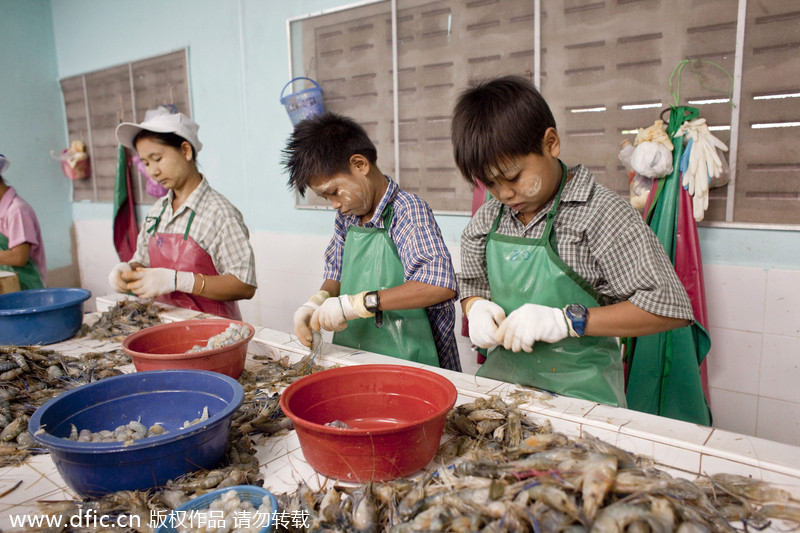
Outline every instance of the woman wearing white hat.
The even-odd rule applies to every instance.
[[[147,173],[170,192],[153,205],[139,233],[136,251],[130,262],[117,264],[109,275],[109,284],[119,292],[131,292],[142,298],[156,298],[163,302],[237,320],[241,318],[236,300],[253,298],[256,288],[255,263],[248,230],[239,211],[222,195],[210,187],[197,167],[196,156],[202,145],[197,137],[198,125],[185,115],[160,110],[154,114],[149,113],[141,124],[123,123],[116,128],[117,140],[124,146],[135,149],[146,166]]]
[[[15,272],[18,276],[21,290],[44,288],[46,268],[44,248],[39,224],[35,213],[29,204],[18,196],[14,188],[7,185],[1,176],[10,165],[8,159],[0,153],[0,270]]]

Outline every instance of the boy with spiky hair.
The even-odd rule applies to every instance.
[[[381,172],[377,164],[377,150],[363,128],[350,118],[329,112],[303,120],[296,126],[284,152],[284,163],[289,175],[289,185],[303,195],[308,187],[337,210],[333,236],[325,252],[324,280],[319,292],[298,308],[294,315],[295,333],[303,344],[312,346],[312,332],[322,329],[334,331],[333,343],[459,371],[461,367],[454,334],[456,281],[451,258],[429,206],[416,195],[401,190],[395,182]]]

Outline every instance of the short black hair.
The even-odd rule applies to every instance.
[[[451,136],[456,164],[465,179],[473,185],[478,181],[488,185],[490,179],[489,170],[491,166],[500,166],[513,158],[530,154],[542,155],[544,134],[548,128],[556,126],[555,120],[547,103],[531,81],[521,76],[504,76],[475,83],[461,93],[454,108],[451,126]]]
[[[135,148],[137,143],[140,139],[151,139],[160,144],[173,147],[180,150],[183,142],[189,142],[192,149],[192,159],[197,160],[197,153],[194,146],[186,139],[172,132],[156,132],[144,129],[138,132],[134,137],[132,143]]]
[[[289,175],[288,185],[304,195],[310,181],[316,176],[329,177],[341,172],[348,172],[352,155],[361,154],[373,165],[377,160],[377,149],[362,126],[349,117],[330,112],[326,112],[303,120],[297,124],[283,151],[283,164]]]

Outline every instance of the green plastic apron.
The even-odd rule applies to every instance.
[[[16,267],[0,265],[0,270],[10,271],[16,273],[19,279],[20,286],[21,290],[34,289],[39,289],[45,287],[40,273],[33,260],[29,257],[27,263],[22,267]],[[9,242],[6,236],[0,233],[0,251],[5,251],[9,249]]]
[[[346,330],[334,333],[333,343],[438,367],[439,361],[433,335],[426,311],[421,308],[405,310],[383,311],[383,324],[381,328],[376,327],[374,318],[349,320]],[[384,228],[353,226],[348,227],[344,248],[340,294],[356,294],[363,291],[382,290],[402,284],[404,280],[404,270],[395,245],[387,232],[393,215],[393,208],[390,202],[383,211]]]
[[[620,350],[616,339],[611,337],[568,337],[556,343],[535,342],[532,352],[512,352],[501,345],[489,350],[486,362],[481,365],[477,375],[546,390],[562,395],[586,399],[614,406],[626,407],[623,369]],[[487,238],[486,255],[491,298],[509,314],[524,304],[530,303],[559,308],[572,303],[579,303],[590,308],[599,306],[598,293],[560,258],[556,251],[553,227],[562,190],[566,181],[566,167],[562,164],[562,180],[552,208],[547,214],[546,225],[543,235],[537,239],[496,234],[505,207],[501,208]]]

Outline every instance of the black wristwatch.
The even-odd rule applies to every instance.
[[[588,309],[584,306],[580,304],[569,304],[564,309],[564,314],[569,326],[570,332],[570,336],[575,337],[580,337],[584,335],[587,321]]]
[[[364,298],[364,306],[366,310],[375,314],[375,319],[376,327],[380,328],[383,324],[382,317],[382,311],[379,310],[380,301],[379,296],[377,291],[370,291],[365,293]]]

